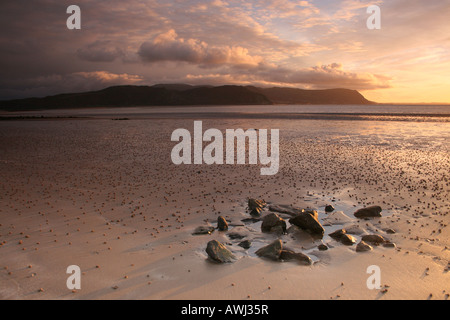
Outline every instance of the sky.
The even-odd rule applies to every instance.
[[[150,85],[162,83],[184,83],[188,84],[278,86],[310,89],[345,88],[358,90],[369,100],[384,103],[450,103],[450,0],[429,1],[425,0],[309,0],[301,1],[279,0],[207,0],[107,0],[15,0],[0,2],[0,99],[38,97],[62,93],[97,90],[116,85]],[[67,7],[76,4],[81,9],[81,30],[68,30],[66,23],[68,18]],[[377,5],[381,10],[381,30],[367,29],[367,7]]]

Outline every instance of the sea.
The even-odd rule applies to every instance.
[[[162,113],[166,114],[189,113],[197,113],[201,114],[210,113],[261,114],[329,114],[333,115],[337,114],[354,115],[377,115],[384,116],[388,115],[425,117],[423,118],[438,117],[443,118],[442,121],[448,121],[450,117],[450,105],[264,105],[260,106],[250,105],[242,106],[163,106],[139,107],[95,108],[71,109],[60,109],[18,112],[9,113],[0,111],[0,116],[62,116],[84,117],[111,116],[136,117]]]
[[[38,120],[46,122],[46,124],[25,125],[26,128],[39,127],[50,128],[55,120],[74,120],[82,119],[97,122],[97,126],[107,131],[118,126],[123,129],[140,130],[145,131],[148,124],[144,120],[156,120],[160,123],[164,122],[174,130],[181,126],[191,128],[195,120],[209,120],[215,128],[256,128],[256,122],[260,126],[281,129],[282,136],[289,137],[291,133],[315,140],[326,138],[340,144],[350,143],[364,145],[374,145],[390,147],[419,149],[428,148],[441,151],[450,156],[450,105],[391,105],[379,104],[377,105],[283,105],[257,106],[253,105],[237,106],[170,106],[64,109],[41,110],[17,112],[0,112],[0,120]],[[0,129],[8,130],[7,121],[0,121]],[[129,124],[113,120],[143,120],[139,122],[133,121]]]

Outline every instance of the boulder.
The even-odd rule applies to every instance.
[[[356,243],[356,238],[346,233],[348,232],[344,229],[340,229],[328,235],[337,241],[338,241],[346,245],[350,245],[350,246]]]
[[[356,238],[348,234],[344,234],[340,239],[340,242],[344,244],[345,245],[351,246],[357,242]]]
[[[260,208],[261,209],[265,207],[266,205],[265,201],[264,200],[254,199],[249,199],[248,202],[248,207],[250,211],[252,211],[256,208]]]
[[[281,240],[277,240],[272,243],[264,247],[263,247],[256,251],[256,254],[260,257],[269,258],[267,259],[275,260],[279,260],[283,246]]]
[[[306,230],[312,233],[313,234],[315,234],[323,236],[325,231],[323,227],[318,220],[318,215],[317,211],[304,211],[289,220],[290,223],[304,230]]]
[[[257,207],[257,208],[252,209],[250,213],[251,216],[254,217],[260,217],[262,212],[262,208]]]
[[[221,216],[219,216],[218,219],[217,224],[218,222],[218,230],[221,231],[227,231],[229,227],[227,222],[225,218]]]
[[[388,241],[384,243],[383,242],[383,247],[388,248],[396,248],[396,244],[389,241]]]
[[[382,236],[378,235],[366,235],[362,237],[362,241],[367,242],[365,243],[370,243],[378,246],[379,245],[385,243],[386,241]]]
[[[363,241],[362,241],[357,245],[356,250],[356,252],[365,252],[373,250],[373,248],[365,242]]]
[[[321,245],[318,245],[318,250],[321,251],[327,251],[329,249],[327,245],[323,244],[319,244]]]
[[[340,241],[341,237],[348,233],[346,231],[345,229],[342,229],[338,230],[328,235],[332,238],[338,241]]]
[[[299,214],[303,212],[305,210],[287,205],[278,205],[274,204],[269,206],[269,211],[275,212],[278,213],[286,214],[292,217],[294,217]]]
[[[270,213],[263,218],[263,221],[261,227],[262,232],[271,232],[276,231],[274,232],[281,231],[284,235],[286,232],[287,228],[285,220],[280,217],[275,213]]]
[[[326,213],[330,213],[336,210],[335,209],[332,205],[326,205],[325,207],[325,211]]]
[[[381,212],[382,212],[382,208],[379,206],[373,206],[365,208],[364,208],[357,210],[354,214],[355,217],[360,218],[367,218],[382,217]]]
[[[199,226],[194,230],[193,235],[209,235],[213,233],[215,229],[211,226]]]
[[[302,264],[307,265],[312,265],[312,261],[310,257],[302,253],[295,252],[291,250],[283,249],[285,250],[282,250],[280,255],[280,259],[284,261],[290,261],[295,260]]]
[[[211,240],[213,241],[208,242],[206,250],[206,252],[211,260],[221,263],[228,263],[232,262],[236,260],[236,258],[230,250],[229,250],[222,244],[216,240]]]
[[[251,241],[247,240],[245,240],[241,242],[237,245],[245,249],[249,249],[251,246]]]

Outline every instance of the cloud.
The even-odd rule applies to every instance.
[[[142,76],[137,75],[123,74],[116,74],[105,71],[98,71],[94,72],[80,72],[74,73],[69,75],[69,77],[75,77],[79,79],[85,80],[89,80],[101,83],[112,84],[112,83],[117,85],[120,84],[127,84],[140,82],[143,80]]]
[[[232,70],[227,69],[220,72],[205,74],[188,74],[184,80],[189,83],[194,84],[231,84],[252,85],[301,87],[307,89],[346,88],[361,90],[370,90],[391,88],[391,78],[386,76],[368,73],[361,73],[346,71],[341,63],[333,63],[332,64],[294,70],[278,66],[264,65],[242,72],[237,73]]]
[[[213,84],[237,83],[298,86],[310,88],[331,87],[344,87],[359,89],[393,88],[386,91],[386,99],[404,87],[411,87],[411,99],[424,99],[416,89],[427,77],[440,87],[449,71],[445,54],[450,48],[448,19],[450,8],[447,1],[397,0],[388,1],[380,0],[256,0],[252,1],[236,0],[137,0],[121,1],[77,0],[82,12],[82,29],[75,32],[66,29],[68,1],[29,0],[25,6],[19,1],[0,1],[0,60],[2,64],[0,78],[1,92],[13,90],[15,94],[39,91],[44,95],[69,91],[84,87],[89,88],[114,83],[106,74],[94,76],[100,70],[111,75],[138,75],[147,80],[145,84],[210,80]],[[377,3],[382,8],[382,30],[375,32],[366,28],[367,13],[366,6]],[[135,83],[132,77],[122,76],[114,80],[119,83]],[[336,61],[344,66],[333,65]],[[33,84],[40,86],[32,89]]]
[[[283,66],[265,61],[261,56],[251,56],[246,48],[222,46],[218,47],[209,45],[205,42],[193,39],[182,39],[173,29],[157,36],[151,41],[143,43],[138,52],[143,61],[151,63],[166,61],[183,62],[200,67],[197,75],[190,73],[184,78],[189,82],[205,82],[210,80],[210,84],[225,84],[229,83],[242,84],[260,83],[293,86],[297,85],[310,88],[332,88],[339,87],[363,90],[370,90],[390,87],[390,77],[368,73],[359,73],[344,70],[343,65],[339,63],[334,63],[307,68],[295,68]],[[214,73],[204,74],[201,69],[206,67],[219,69]]]
[[[211,67],[223,65],[230,65],[238,67],[256,66],[264,60],[258,56],[251,56],[246,48],[238,46],[211,46],[202,41],[194,39],[185,39],[178,37],[177,33],[173,29],[156,37],[151,41],[143,43],[138,51],[138,55],[146,62],[155,62],[166,61],[185,62],[193,64],[197,64],[206,67]]]
[[[315,88],[329,88],[338,87],[355,89],[360,90],[369,90],[391,88],[390,84],[391,78],[387,76],[373,74],[365,72],[362,73],[352,72],[344,70],[343,65],[338,63],[333,63],[329,65],[324,65],[298,70],[281,72],[273,78],[285,83],[308,85]]]
[[[123,54],[122,50],[118,48],[113,46],[111,41],[103,40],[98,40],[77,50],[76,55],[82,60],[93,62],[111,62],[124,55]]]

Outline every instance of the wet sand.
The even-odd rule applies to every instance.
[[[449,176],[450,158],[449,153],[450,129],[448,123],[436,122],[359,121],[290,119],[257,119],[241,118],[211,119],[198,115],[204,122],[204,128],[243,128],[280,129],[280,172],[275,176],[259,176],[259,166],[176,166],[171,163],[170,152],[175,143],[170,142],[171,133],[178,128],[193,129],[193,120],[173,119],[132,119],[128,121],[113,121],[109,119],[71,119],[28,121],[4,121],[0,123],[0,299],[363,299],[449,299],[450,288]],[[316,209],[327,232],[322,240],[315,240],[306,232],[292,228],[287,235],[261,234],[258,223],[244,225],[241,220],[250,217],[246,208],[248,198],[261,198],[272,204],[284,204]],[[259,258],[253,252],[279,237],[288,246],[312,256],[313,266],[303,266],[293,262],[274,262]],[[379,234],[396,244],[396,248],[374,247],[373,251],[361,253],[330,238],[328,233],[341,228],[352,229],[358,242],[364,234]],[[222,265],[209,261],[205,249],[208,242],[214,239],[226,244],[238,258],[236,262]],[[224,216],[233,225],[228,232],[215,231],[212,235],[192,236],[193,229],[201,225],[215,225],[218,216]],[[82,269],[81,290],[73,291],[66,288],[66,268],[76,264]],[[383,208],[383,217],[369,220],[358,220],[352,215],[358,208],[377,204]],[[368,290],[366,283],[369,276],[366,271],[372,264],[381,268],[382,290]],[[240,247],[227,235],[234,230],[245,232],[253,244],[249,251]],[[329,216],[324,210],[328,203],[347,216],[340,224],[326,222]],[[330,249],[322,252],[316,249],[322,242]]]

